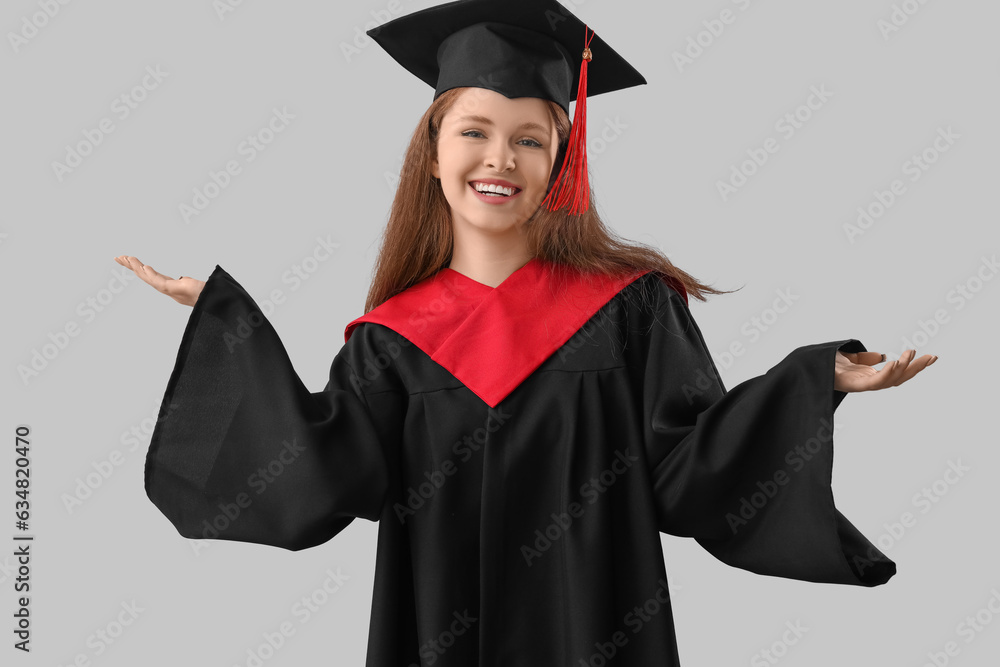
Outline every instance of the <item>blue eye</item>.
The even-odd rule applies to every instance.
[[[472,138],[479,138],[483,137],[482,133],[477,130],[468,130],[461,133],[461,136]],[[538,148],[542,148],[542,144],[533,139],[527,138],[521,140],[521,143],[528,142],[528,147]]]

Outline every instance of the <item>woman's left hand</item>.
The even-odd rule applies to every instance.
[[[915,350],[910,349],[903,352],[899,359],[887,363],[878,371],[871,366],[881,363],[883,355],[877,352],[847,352],[837,351],[835,368],[834,389],[844,392],[858,392],[882,389],[897,386],[907,381],[939,358],[928,354],[914,360]]]

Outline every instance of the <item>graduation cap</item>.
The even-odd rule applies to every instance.
[[[570,101],[577,101],[569,141],[561,170],[543,205],[554,211],[568,205],[573,216],[586,211],[589,201],[586,149],[586,97],[647,83],[642,75],[567,9],[554,0],[457,0],[399,17],[366,33],[408,71],[435,88],[434,100],[447,90],[459,87],[487,88],[511,98],[536,97],[557,102],[568,114]],[[566,179],[574,185],[566,188]]]

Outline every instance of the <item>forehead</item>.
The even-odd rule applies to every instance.
[[[474,120],[480,122],[489,121],[494,124],[516,126],[526,123],[539,126],[546,132],[554,128],[547,102],[541,98],[531,97],[509,98],[492,90],[473,87],[463,88],[453,104],[446,113],[443,119],[444,124]]]

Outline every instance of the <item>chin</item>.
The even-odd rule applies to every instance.
[[[494,234],[504,234],[512,231],[518,228],[523,223],[516,221],[503,220],[505,221],[488,220],[472,221],[471,225],[479,231]]]

